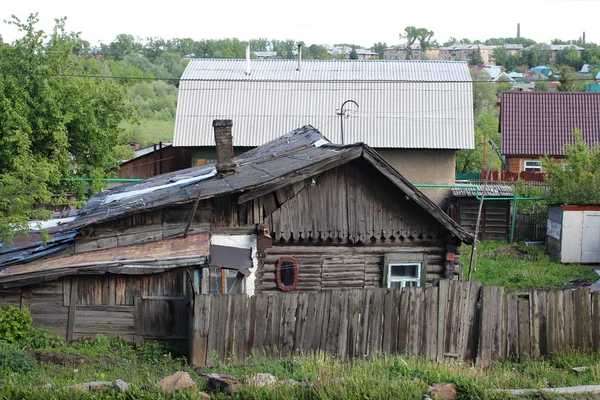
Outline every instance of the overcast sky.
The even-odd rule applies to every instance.
[[[298,1],[266,0],[247,1],[235,0],[158,1],[108,0],[93,2],[78,0],[4,0],[0,12],[0,21],[8,20],[13,14],[24,20],[30,13],[38,12],[42,29],[50,31],[55,18],[67,16],[67,30],[82,32],[82,37],[94,45],[99,42],[110,43],[119,33],[130,33],[143,39],[150,37],[174,38],[190,37],[196,40],[236,37],[242,40],[263,37],[271,39],[288,39],[301,40],[309,44],[351,43],[369,47],[376,42],[385,42],[389,45],[400,44],[398,34],[407,26],[412,25],[433,30],[438,41],[442,43],[450,37],[486,40],[491,37],[516,37],[517,22],[521,23],[521,36],[548,43],[554,38],[577,39],[586,31],[586,41],[600,43],[600,24],[598,20],[600,0],[507,0],[499,2],[467,0],[420,0],[321,1],[311,0]],[[4,40],[9,42],[20,36],[13,27],[2,22],[0,33]]]

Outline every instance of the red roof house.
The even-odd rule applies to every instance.
[[[534,92],[503,92],[501,96],[500,113],[501,153],[506,159],[510,172],[519,173],[523,171],[536,172],[543,172],[539,158],[544,155],[559,158],[564,157],[564,145],[574,143],[573,130],[578,129],[581,133],[583,138],[591,147],[600,144],[600,93],[570,92],[556,92],[552,93]]]

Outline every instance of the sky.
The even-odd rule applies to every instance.
[[[172,0],[168,1],[106,0],[95,2],[76,0],[32,0],[12,1],[4,0],[0,12],[0,21],[10,20],[12,14],[24,21],[29,14],[38,12],[41,29],[50,32],[55,18],[67,17],[67,31],[81,32],[81,37],[94,45],[111,42],[118,34],[125,33],[144,39],[148,37],[175,38],[189,37],[196,40],[235,37],[244,40],[255,38],[292,39],[310,44],[325,44],[348,43],[369,47],[378,41],[393,45],[402,44],[398,34],[410,25],[435,31],[435,39],[442,43],[451,37],[483,40],[493,37],[516,37],[517,23],[521,24],[521,36],[548,43],[555,38],[566,40],[579,38],[586,31],[586,41],[600,43],[599,0],[507,0],[500,2],[465,0],[386,1],[382,0],[358,1],[354,0],[338,1],[305,0],[298,2],[275,0],[202,0],[190,1]],[[20,36],[13,26],[0,22],[0,34],[5,42],[11,42]]]

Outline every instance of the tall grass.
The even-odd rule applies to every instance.
[[[476,261],[471,280],[488,285],[504,286],[508,290],[516,290],[530,288],[558,288],[576,284],[589,284],[597,281],[600,277],[589,267],[577,264],[561,264],[553,262],[543,248],[497,241],[485,241],[478,244]],[[463,277],[466,277],[471,251],[471,247],[462,246],[461,262],[463,266]]]

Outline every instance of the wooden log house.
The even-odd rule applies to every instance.
[[[60,240],[6,248],[0,251],[0,304],[30,308],[36,325],[46,327],[69,340],[92,336],[96,333],[118,334],[130,341],[167,340],[184,345],[188,335],[189,308],[193,293],[268,293],[355,288],[420,286],[442,279],[455,279],[459,273],[459,246],[474,239],[366,144],[333,145],[311,126],[305,126],[233,159],[231,120],[214,121],[218,164],[169,173],[100,193],[92,197],[76,219],[60,232]]]

